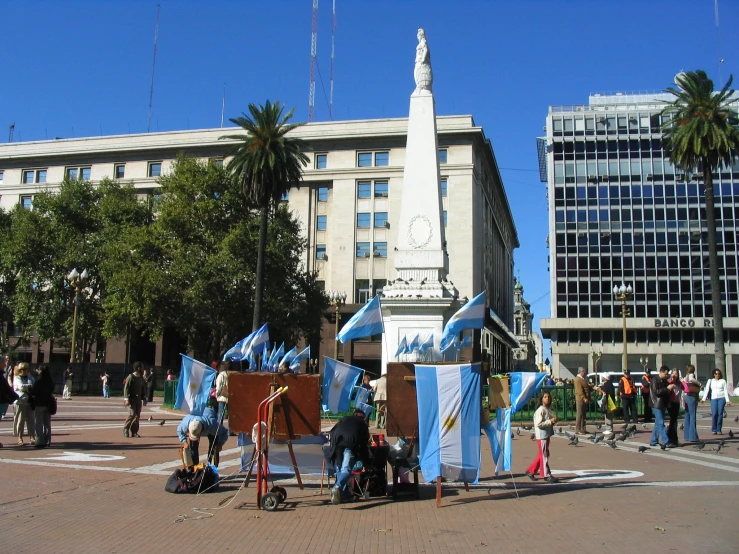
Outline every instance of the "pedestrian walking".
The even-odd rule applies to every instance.
[[[124,385],[124,405],[129,408],[129,414],[124,425],[123,432],[124,437],[128,438],[129,436],[140,437],[139,432],[139,422],[142,406],[142,395],[144,391],[144,381],[142,377],[142,366],[141,362],[134,362],[134,372],[126,378]]]
[[[35,415],[31,405],[31,400],[29,392],[30,388],[34,381],[33,377],[29,376],[29,364],[25,362],[20,362],[14,370],[13,389],[18,396],[15,405],[16,405],[14,419],[14,436],[18,436],[18,446],[24,446],[23,437],[24,427],[26,428],[32,445],[35,444]]]
[[[684,429],[684,440],[687,442],[697,442],[698,439],[696,419],[698,396],[701,386],[695,374],[695,367],[689,364],[686,369],[687,373],[683,382],[683,401],[685,406]]]
[[[549,451],[550,439],[553,433],[553,429],[558,420],[553,414],[550,409],[551,401],[551,396],[549,392],[544,392],[539,401],[539,406],[535,412],[533,420],[535,437],[537,441],[538,450],[537,457],[531,465],[526,469],[526,475],[532,480],[536,480],[537,472],[547,483],[555,483],[559,480],[552,475],[549,463]]]
[[[669,440],[665,430],[664,421],[665,412],[669,401],[669,396],[671,391],[675,386],[667,382],[669,370],[668,366],[661,366],[657,377],[652,380],[652,385],[650,389],[650,396],[652,403],[652,409],[655,420],[650,442],[650,446],[654,447],[660,445],[663,450],[668,446]]]
[[[619,382],[618,389],[619,395],[621,399],[623,412],[624,422],[625,428],[631,424],[636,425],[638,422],[637,414],[636,397],[637,392],[635,384],[630,374],[630,370],[624,368],[623,375]]]
[[[71,399],[72,394],[73,374],[72,369],[69,365],[65,371],[63,375],[63,399]]]
[[[30,394],[34,408],[35,422],[35,435],[36,437],[35,448],[43,448],[51,444],[51,420],[50,405],[54,402],[53,395],[54,385],[48,365],[41,365],[36,371],[37,375],[36,379],[30,389]]]
[[[585,378],[587,371],[585,367],[578,367],[578,374],[574,380],[574,384],[576,404],[576,434],[587,434],[586,423],[586,415],[588,406],[590,402],[591,392],[592,386]]]
[[[715,369],[713,375],[713,379],[709,379],[706,384],[706,389],[704,401],[710,400],[712,420],[712,431],[714,435],[718,434],[722,434],[722,425],[725,406],[731,406],[730,399],[728,393],[728,386],[724,378],[722,373],[719,369]]]
[[[670,391],[668,409],[669,420],[667,432],[669,441],[668,446],[675,447],[679,446],[677,424],[680,407],[682,400],[682,383],[680,377],[679,369],[673,369],[668,380],[668,384],[672,384],[676,386]]]
[[[597,388],[600,392],[602,396],[601,401],[601,412],[604,416],[604,421],[606,429],[603,434],[609,435],[613,433],[613,422],[615,411],[615,387],[606,374],[601,377],[601,385]]]
[[[12,383],[8,383],[6,372],[12,373],[12,369],[10,365],[10,359],[6,356],[0,356],[0,419],[4,418],[7,412],[8,407],[18,399],[18,394],[13,390]]]

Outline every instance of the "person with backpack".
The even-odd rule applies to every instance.
[[[625,427],[628,427],[631,422],[632,424],[631,417],[633,417],[633,425],[638,424],[636,401],[636,387],[628,369],[623,369],[623,375],[619,382],[618,389],[622,404],[624,421]]]

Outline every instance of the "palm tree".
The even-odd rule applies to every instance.
[[[293,115],[294,109],[283,115],[284,108],[279,102],[271,103],[268,99],[263,106],[250,103],[248,107],[250,115],[242,112],[242,117],[229,119],[248,133],[247,134],[227,135],[219,138],[239,141],[228,154],[233,156],[225,168],[240,183],[246,198],[261,208],[261,212],[253,320],[253,331],[261,325],[264,264],[270,206],[278,204],[291,185],[301,182],[303,167],[310,161],[303,151],[306,145],[302,140],[285,136],[303,123],[288,123]]]
[[[734,91],[730,89],[733,76],[719,92],[714,92],[714,83],[703,70],[678,74],[674,80],[678,88],[668,88],[667,91],[675,97],[662,112],[662,116],[667,116],[663,126],[663,145],[668,157],[677,165],[689,170],[702,171],[704,182],[708,235],[712,309],[714,322],[715,366],[725,374],[725,357],[721,294],[722,290],[719,275],[713,181],[713,172],[724,166],[729,166],[733,158],[739,150],[739,132],[735,126],[737,122],[737,112],[730,106],[738,100],[733,97]]]

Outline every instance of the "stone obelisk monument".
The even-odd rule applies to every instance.
[[[409,344],[417,333],[421,341],[433,332],[434,346],[425,352],[423,360],[441,360],[439,348],[444,323],[456,306],[457,290],[447,281],[448,263],[442,213],[435,106],[432,91],[433,78],[429,48],[423,29],[419,29],[414,72],[416,87],[410,98],[406,153],[397,241],[394,263],[398,279],[384,288],[382,302],[385,331],[382,361],[383,373],[388,362],[396,361],[395,354],[404,336]],[[398,361],[415,361],[418,355],[410,354]]]

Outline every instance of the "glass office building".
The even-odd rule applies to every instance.
[[[543,336],[552,340],[553,370],[564,376],[575,373],[578,365],[607,372],[622,370],[623,332],[622,307],[612,291],[614,285],[631,284],[634,294],[627,302],[627,328],[628,366],[633,372],[665,365],[682,369],[690,362],[697,366],[700,378],[708,377],[714,364],[713,327],[703,175],[676,167],[662,149],[661,129],[664,122],[660,113],[671,94],[593,94],[585,106],[551,106],[546,121],[546,136],[538,139],[540,171],[548,186],[551,316],[541,321]],[[727,360],[727,379],[733,383],[733,369],[739,370],[739,278],[737,274],[737,219],[739,215],[739,159],[714,174],[720,276]]]

